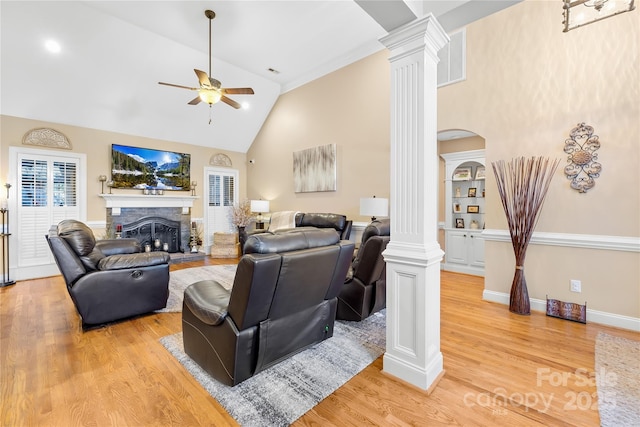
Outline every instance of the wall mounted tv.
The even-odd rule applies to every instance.
[[[113,188],[155,189],[172,190],[190,190],[190,154],[178,153],[174,152],[112,144],[112,174]]]

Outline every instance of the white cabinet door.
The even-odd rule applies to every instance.
[[[484,239],[479,232],[470,232],[468,240],[468,255],[469,265],[476,267],[484,268],[485,262],[484,248],[485,244]]]
[[[448,263],[467,264],[467,232],[459,231],[447,231],[446,252],[446,259]]]
[[[481,234],[482,230],[460,230],[450,229],[445,231],[446,235],[445,262],[443,266],[444,270],[476,275],[483,275],[484,271],[484,239]]]

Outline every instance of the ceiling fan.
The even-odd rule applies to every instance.
[[[209,74],[197,69],[194,69],[201,87],[192,87],[162,82],[158,82],[159,84],[197,91],[199,96],[187,103],[191,105],[197,105],[202,101],[208,103],[210,107],[217,102],[221,101],[237,109],[241,108],[241,104],[227,97],[228,94],[254,94],[253,88],[221,88],[221,82],[211,77],[211,65],[212,61],[211,48],[211,22],[216,16],[214,11],[210,10],[205,10],[205,15],[209,20]]]

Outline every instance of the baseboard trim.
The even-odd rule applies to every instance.
[[[485,273],[484,269],[475,267],[466,266],[443,262],[441,265],[441,270],[459,273],[472,275],[484,277]]]
[[[619,315],[614,313],[610,313],[587,308],[587,322],[591,322],[630,330],[640,332],[640,318]],[[483,300],[498,303],[509,306],[509,294],[501,292],[487,290],[483,290]],[[546,312],[546,301],[532,298],[530,300],[531,309],[537,311]]]
[[[383,356],[383,372],[388,375],[392,376],[429,393],[441,378],[444,371],[443,366],[443,358],[442,353],[438,353],[430,362],[426,368],[420,367],[387,352]]]
[[[12,274],[16,277],[12,277],[12,279],[18,281],[29,280],[47,277],[60,275],[61,274],[56,264],[52,263],[53,264],[46,264],[35,266],[16,268],[12,268]]]
[[[531,238],[530,244],[538,245],[557,246],[594,249],[623,251],[632,252],[640,252],[640,237],[576,234],[539,232],[534,232]],[[482,237],[487,241],[494,241],[511,243],[511,239],[508,230],[487,229],[482,232]]]

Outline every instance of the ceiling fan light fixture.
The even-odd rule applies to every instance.
[[[220,91],[213,89],[200,89],[198,92],[201,100],[211,105],[216,103],[220,101],[222,95]]]
[[[211,36],[211,21],[215,17],[215,13],[210,10],[206,10],[205,15],[209,20],[209,74],[194,67],[194,71],[198,79],[200,87],[191,87],[162,82],[158,84],[196,91],[199,95],[187,103],[190,105],[197,105],[204,102],[211,106],[221,101],[226,104],[236,109],[240,109],[242,105],[226,95],[254,95],[253,89],[249,87],[239,88],[222,88],[221,82],[211,76],[212,61],[211,46],[212,37]]]

